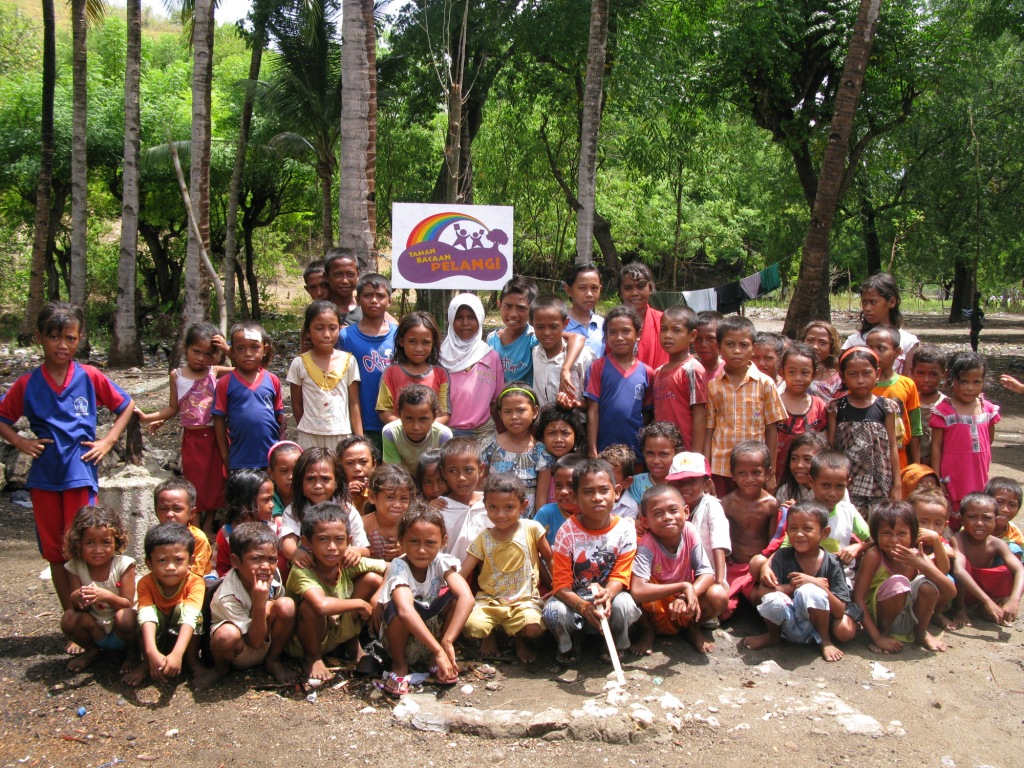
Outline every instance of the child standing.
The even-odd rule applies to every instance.
[[[461,563],[465,557],[470,544],[488,524],[482,493],[477,490],[485,475],[485,466],[482,462],[480,446],[470,438],[454,438],[441,449],[441,470],[448,488],[447,493],[435,501],[439,505],[443,503],[441,510],[447,533],[443,551],[454,556]]]
[[[940,390],[945,374],[946,355],[938,348],[932,345],[920,345],[915,353],[910,375],[918,389],[921,412],[921,426],[922,432],[919,443],[920,463],[931,466],[931,432],[930,419],[935,406],[949,398]]]
[[[187,526],[194,539],[192,571],[203,578],[210,572],[213,552],[209,541],[203,530],[194,525],[196,513],[196,490],[186,478],[172,477],[159,484],[154,490],[153,498],[155,514],[159,523],[175,522]]]
[[[572,489],[572,477],[575,467],[586,459],[580,454],[571,453],[564,456],[555,461],[552,471],[552,485],[555,495],[554,502],[546,504],[540,508],[534,518],[544,529],[548,544],[553,546],[558,531],[565,521],[577,513],[578,509]]]
[[[543,618],[558,642],[556,662],[573,666],[580,658],[581,631],[600,633],[602,617],[608,620],[619,656],[629,645],[629,627],[640,618],[641,612],[628,592],[632,564],[636,553],[636,530],[632,522],[612,515],[611,511],[620,492],[607,461],[590,459],[581,463],[573,472],[573,489],[580,512],[564,523],[558,532],[553,550],[552,584],[554,595],[544,607]]]
[[[842,389],[842,379],[837,369],[838,358],[840,351],[840,341],[837,330],[827,321],[812,321],[803,328],[798,340],[812,348],[815,354],[815,377],[808,390],[810,394],[818,396],[827,403],[836,397]]]
[[[275,442],[284,437],[285,427],[281,386],[278,377],[265,369],[271,358],[271,348],[264,330],[258,323],[250,320],[234,324],[230,333],[231,355],[235,365],[234,371],[218,380],[212,414],[217,441],[222,459],[229,471],[244,468],[266,469],[268,451]]]
[[[268,472],[274,484],[274,489],[272,517],[279,518],[283,515],[284,509],[292,503],[293,497],[292,488],[294,467],[303,450],[297,443],[290,441],[279,441],[273,445],[268,453]]]
[[[369,493],[368,480],[381,458],[380,453],[368,436],[364,435],[352,435],[339,441],[335,452],[351,503],[360,514],[364,514],[363,509]]]
[[[232,473],[229,477],[227,487],[227,521],[218,531],[216,539],[216,557],[215,568],[217,577],[224,577],[232,567],[230,558],[231,552],[229,538],[234,526],[241,523],[259,521],[276,530],[277,526],[272,523],[274,485],[268,474],[262,470],[254,469],[243,469]]]
[[[608,312],[605,322],[606,356],[594,362],[588,374],[585,395],[587,402],[587,435],[588,451],[591,458],[596,458],[600,451],[613,444],[625,444],[632,449],[639,463],[642,459],[637,434],[645,422],[645,414],[650,409],[654,371],[652,367],[638,358],[635,352],[643,323],[640,315],[632,307],[619,305]],[[660,312],[656,323],[660,325]]]
[[[470,545],[459,572],[468,582],[479,567],[479,589],[475,598],[475,606],[466,623],[465,632],[467,637],[481,640],[480,657],[496,657],[498,649],[494,630],[500,626],[513,641],[517,657],[523,663],[532,663],[537,657],[527,642],[541,637],[545,629],[541,616],[542,606],[538,589],[541,559],[550,570],[551,550],[542,526],[534,520],[520,519],[527,508],[528,498],[524,483],[516,475],[499,473],[489,475],[483,486],[483,500],[491,527],[481,532]]]
[[[724,373],[708,382],[708,412],[707,429],[703,450],[711,465],[717,494],[720,498],[736,487],[729,468],[732,447],[746,440],[762,441],[769,450],[769,470],[777,454],[778,436],[778,423],[786,419],[786,412],[774,381],[759,371],[751,362],[754,344],[754,326],[748,318],[730,316],[721,320],[717,327],[718,344],[725,362]],[[766,484],[769,491],[775,488],[775,473],[769,471]]]
[[[656,485],[664,484],[676,454],[683,451],[683,439],[674,423],[662,421],[656,421],[640,429],[638,436],[645,467],[649,471],[635,475],[628,489],[623,491],[623,495],[628,493],[638,504],[647,490]]]
[[[836,556],[822,548],[821,540],[829,535],[828,514],[824,506],[816,502],[799,502],[788,514],[787,533],[791,546],[778,551],[772,558],[771,569],[776,586],[762,596],[758,611],[767,624],[768,632],[762,635],[746,638],[743,643],[747,648],[758,649],[777,644],[781,637],[798,644],[817,643],[826,662],[842,660],[844,654],[832,641],[846,642],[853,639],[857,629],[856,622],[847,614],[851,599],[841,563]]]
[[[899,459],[896,441],[896,418],[900,407],[894,401],[872,394],[879,375],[878,360],[874,352],[865,347],[853,347],[842,354],[839,365],[847,394],[828,404],[828,439],[834,449],[846,453],[851,462],[851,476],[849,490],[851,500],[863,514],[874,501],[891,496],[896,500],[901,497],[901,485],[894,480],[899,476]]]
[[[864,613],[861,621],[871,640],[869,647],[874,653],[895,653],[901,651],[905,642],[916,641],[929,651],[945,651],[947,646],[928,632],[928,627],[938,605],[944,605],[956,595],[956,589],[952,582],[922,550],[915,548],[919,531],[917,518],[908,502],[882,500],[872,508],[869,523],[871,537],[876,546],[867,550],[861,561],[854,587],[854,600]]]
[[[497,435],[496,442],[482,450],[481,460],[491,471],[499,473],[511,472],[522,480],[527,489],[528,503],[527,511],[530,516],[547,501],[550,481],[550,470],[553,459],[544,446],[535,439],[533,429],[538,413],[538,406],[536,396],[532,389],[523,382],[513,382],[502,390],[498,398],[499,415],[505,430]]]
[[[897,282],[890,273],[878,273],[867,278],[860,287],[862,325],[859,332],[850,335],[843,344],[842,350],[865,345],[867,333],[877,325],[889,325],[899,330],[899,353],[893,365],[894,373],[901,374],[912,369],[913,357],[919,342],[915,335],[901,328],[903,319],[900,309],[900,292]]]
[[[782,382],[780,374],[782,357],[788,347],[785,338],[779,334],[767,332],[760,332],[755,335],[753,356],[751,360],[758,369],[775,382],[777,388]]]
[[[357,322],[341,329],[336,347],[353,355],[359,370],[359,392],[360,414],[364,434],[368,437],[379,454],[382,450],[381,433],[383,423],[376,409],[381,380],[395,353],[395,340],[397,325],[389,321],[387,310],[391,300],[391,286],[386,277],[372,272],[360,278],[356,287],[357,304],[362,316]]]
[[[389,562],[402,553],[397,534],[398,521],[407,512],[416,496],[416,489],[412,478],[402,467],[394,465],[382,465],[373,471],[368,483],[369,492],[367,510],[362,519],[365,532],[368,539],[371,557]]]
[[[708,653],[714,650],[714,643],[701,630],[700,625],[715,620],[726,608],[728,597],[726,590],[716,583],[714,569],[702,545],[695,527],[688,521],[688,508],[678,490],[671,485],[655,485],[643,494],[639,509],[648,530],[638,545],[632,568],[630,592],[642,605],[643,611],[651,615],[654,629],[658,634],[674,635],[682,631],[698,653]],[[635,653],[645,656],[654,638],[642,636],[630,649]]]
[[[231,570],[217,589],[211,602],[210,649],[214,669],[196,675],[194,685],[197,690],[204,690],[234,669],[249,669],[262,664],[280,685],[294,682],[296,675],[281,662],[281,656],[295,629],[295,604],[285,593],[276,571],[278,559],[277,537],[265,524],[249,521],[235,527],[231,535]]]
[[[383,445],[383,459],[385,463],[400,463],[411,473],[415,471],[420,457],[425,451],[442,446],[452,438],[452,431],[439,418],[439,402],[436,392],[427,386],[419,384],[410,384],[404,388],[398,398],[398,420],[387,423],[382,433]]]
[[[554,295],[544,295],[536,299],[530,306],[530,321],[538,342],[532,351],[533,385],[540,408],[556,403],[561,384],[561,375],[566,363],[568,344],[564,337],[568,321],[568,311],[563,300]],[[588,347],[584,347],[576,360],[569,369],[571,384],[577,398],[581,396],[586,375],[593,361],[593,356]]]
[[[652,369],[656,369],[668,361],[668,356],[660,343],[660,332],[663,313],[649,305],[650,297],[656,290],[653,274],[648,266],[640,262],[634,262],[623,266],[618,275],[618,290],[622,303],[635,311],[640,322],[635,343],[637,358]],[[606,316],[606,344],[608,343],[607,332],[608,319]]]
[[[359,370],[351,353],[334,349],[341,326],[337,307],[330,301],[321,301],[310,304],[306,309],[303,330],[310,337],[312,349],[293,359],[287,375],[290,390],[292,407],[298,430],[298,442],[304,449],[316,446],[333,449],[340,438],[353,433],[361,435],[362,429],[359,390]]]
[[[51,576],[62,610],[70,607],[70,579],[64,565],[63,543],[65,534],[80,508],[95,503],[98,486],[97,466],[113,447],[130,420],[133,410],[131,397],[96,369],[73,361],[85,331],[83,310],[70,304],[59,302],[45,304],[37,319],[37,339],[43,347],[43,365],[18,378],[0,402],[0,437],[33,459],[26,484],[30,491],[40,552],[51,565]],[[96,439],[96,419],[98,407],[105,407],[117,416],[106,437]],[[24,415],[28,419],[34,438],[21,437],[12,426]],[[69,646],[68,652],[81,652],[77,647]]]
[[[440,332],[432,316],[425,312],[412,312],[401,320],[396,331],[394,360],[382,376],[376,407],[380,419],[385,425],[400,419],[398,405],[400,396],[406,387],[415,384],[426,386],[437,395],[437,414],[434,419],[446,425],[450,417],[449,378],[446,370],[438,365],[440,352]]]
[[[231,372],[231,368],[222,366],[224,354],[228,352],[228,345],[215,326],[207,322],[192,324],[186,331],[183,344],[185,349],[186,365],[171,371],[169,404],[153,414],[145,414],[136,409],[140,422],[149,424],[152,434],[167,420],[177,414],[182,428],[181,461],[182,474],[196,490],[196,507],[201,526],[208,536],[214,535],[215,511],[224,508],[225,470],[214,429],[212,412],[218,376]]]
[[[781,360],[783,380],[785,384],[781,399],[788,417],[778,424],[778,442],[775,465],[776,478],[780,479],[787,470],[786,460],[789,446],[798,435],[810,432],[825,432],[827,425],[826,401],[808,392],[813,380],[815,368],[815,358],[813,350],[805,344],[798,343],[789,347],[783,354]]]
[[[683,451],[699,450],[703,448],[705,435],[707,414],[707,374],[701,362],[690,354],[690,348],[694,343],[697,333],[697,315],[687,307],[673,306],[665,310],[661,321],[660,344],[668,356],[668,361],[656,370],[652,387],[653,417],[655,421],[675,423],[681,434]]]
[[[986,366],[984,359],[975,352],[961,352],[951,357],[948,373],[952,394],[951,398],[935,406],[930,419],[932,430],[932,465],[946,484],[953,509],[953,522],[956,523],[961,500],[969,493],[982,490],[987,482],[991,459],[991,447],[1000,418],[999,407],[986,400],[983,395]]]
[[[84,650],[67,665],[68,670],[75,673],[85,670],[105,650],[125,650],[126,654],[120,670],[121,674],[128,674],[138,663],[136,619],[134,608],[136,573],[134,560],[123,553],[128,537],[119,515],[110,509],[98,506],[84,506],[75,517],[64,541],[65,568],[69,575],[70,603],[61,620],[61,630],[70,641]]]
[[[717,336],[717,329],[719,323],[725,316],[714,310],[704,310],[697,313],[696,335],[693,345],[694,353],[704,367],[708,382],[720,376],[725,366],[725,362],[720,353]]]
[[[323,663],[323,656],[351,640],[358,646],[356,639],[373,609],[368,599],[357,597],[353,581],[361,575],[363,583],[372,585],[371,595],[381,584],[380,574],[385,570],[385,562],[361,557],[352,562],[346,559],[350,548],[348,524],[349,513],[336,503],[326,502],[315,505],[306,511],[301,524],[302,544],[309,552],[312,563],[309,567],[293,567],[287,581],[286,593],[296,603],[296,632],[287,645],[288,654],[303,659],[303,676],[315,680],[329,680],[334,676]],[[361,655],[357,649],[353,655],[357,659]]]
[[[473,437],[484,446],[495,439],[495,425],[492,414],[495,410],[498,396],[506,383],[499,355],[482,338],[484,311],[481,301],[475,294],[463,293],[453,297],[448,309],[449,331],[441,345],[440,362],[449,374],[452,411],[448,425],[455,435]]]
[[[563,289],[569,297],[571,304],[565,330],[570,333],[574,333],[584,336],[586,340],[586,346],[594,359],[602,357],[604,353],[603,318],[594,312],[600,300],[602,287],[600,273],[593,261],[581,264],[574,264],[566,273],[563,283]]]
[[[385,676],[384,690],[391,695],[404,695],[409,691],[408,672],[411,664],[426,660],[434,677],[440,684],[453,684],[459,679],[454,642],[462,632],[474,605],[473,593],[459,571],[460,560],[442,551],[447,543],[445,522],[440,512],[425,504],[415,502],[399,523],[398,533],[404,553],[388,565],[379,599],[382,610],[381,634],[392,661],[392,670]]]
[[[329,289],[323,260],[317,259],[309,263],[304,269],[303,274],[304,289],[309,296],[311,301],[325,300],[329,298]]]
[[[137,587],[137,615],[142,637],[143,661],[122,679],[129,685],[138,686],[149,677],[161,682],[176,678],[185,663],[194,674],[202,670],[198,655],[199,637],[203,633],[202,612],[205,594],[205,581],[190,570],[194,546],[193,536],[185,526],[177,523],[168,523],[153,527],[147,532],[144,542],[145,561],[149,572],[139,580]]]
[[[962,528],[956,535],[957,550],[954,574],[957,586],[955,612],[953,618],[954,626],[959,627],[969,624],[966,611],[969,604],[980,603],[985,616],[996,624],[1011,625],[1016,620],[1024,587],[1024,568],[1003,540],[993,535],[998,505],[991,496],[978,492],[966,494],[961,501]]]
[[[874,351],[879,362],[879,380],[872,393],[897,401],[900,407],[900,417],[896,423],[896,435],[901,469],[909,463],[919,463],[920,456],[921,418],[920,401],[916,386],[911,378],[897,374],[893,371],[892,366],[899,351],[897,344],[899,332],[890,326],[879,325],[867,333],[868,347]]]

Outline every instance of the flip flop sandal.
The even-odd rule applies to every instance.
[[[388,672],[382,681],[375,681],[375,686],[380,690],[386,694],[393,697],[400,697],[409,693],[409,676],[399,676],[392,672]]]

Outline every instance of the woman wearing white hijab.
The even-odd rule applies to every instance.
[[[498,353],[483,341],[484,310],[481,301],[475,294],[463,293],[455,296],[448,307],[448,330],[440,349],[440,363],[449,372],[450,386],[451,416],[448,425],[456,436],[475,437],[483,449],[494,439],[495,425],[492,418],[493,406],[505,384],[503,368]]]

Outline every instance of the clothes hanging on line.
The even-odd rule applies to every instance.
[[[769,293],[781,287],[781,278],[779,264],[775,263],[764,269],[759,273],[761,277],[761,282],[759,296]]]
[[[744,278],[739,281],[740,286],[748,299],[755,299],[760,295],[761,281],[761,273],[759,272]]]
[[[742,304],[747,298],[740,285],[739,280],[726,285],[717,287],[715,291],[717,295],[717,307],[718,311],[724,314],[739,313]]]
[[[718,300],[715,287],[693,291],[684,291],[683,293],[686,303],[694,312],[718,310]]]

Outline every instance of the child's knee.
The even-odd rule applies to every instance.
[[[719,584],[715,583],[701,596],[700,601],[702,605],[702,620],[709,620],[718,616],[724,611],[728,604],[728,593],[726,589]]]
[[[839,642],[847,642],[851,641],[855,638],[857,630],[857,625],[850,616],[844,615],[841,619],[834,621],[831,630],[832,638]]]
[[[294,600],[289,597],[280,597],[268,603],[268,614],[271,620],[279,620],[294,621],[296,614],[296,609]]]
[[[234,653],[241,650],[240,646],[244,641],[242,634],[238,627],[234,624],[226,623],[217,628],[211,636],[210,641],[211,651],[218,656],[222,656],[228,654],[234,655]]]
[[[544,634],[545,629],[543,625],[539,623],[532,623],[524,626],[516,636],[528,639],[536,639],[540,637]]]
[[[137,627],[137,618],[136,611],[131,608],[124,608],[117,611],[114,620],[114,626],[116,631],[123,636],[134,635]]]
[[[816,584],[805,584],[795,589],[793,597],[795,605],[809,611],[814,610],[825,611],[829,611],[829,605],[828,592],[820,586]]]

